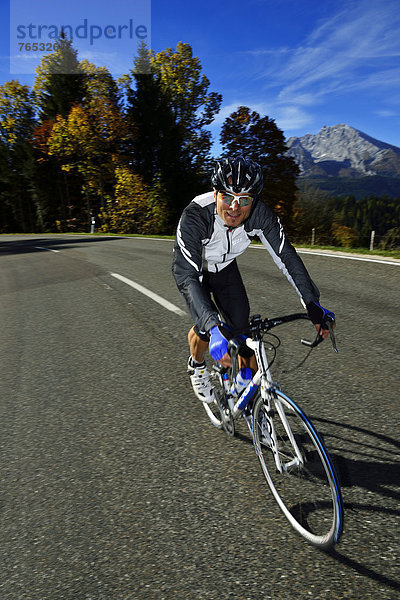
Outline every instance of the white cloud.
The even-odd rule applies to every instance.
[[[41,56],[37,54],[33,53],[23,53],[16,55],[11,55],[9,59],[9,74],[14,75],[20,74],[35,75],[36,69],[39,65],[41,60]]]
[[[380,85],[393,86],[399,80],[385,76],[394,61],[398,62],[400,54],[400,37],[398,33],[400,26],[400,13],[397,2],[390,1],[385,3],[360,0],[346,8],[319,25],[303,43],[292,50],[291,54],[286,53],[278,66],[269,67],[264,75],[268,80],[268,87],[279,88],[279,101],[305,105],[310,105],[329,94],[345,91],[351,86],[366,89],[373,89],[378,78]]]
[[[308,113],[296,106],[292,105],[286,106],[277,106],[274,115],[278,127],[284,131],[299,130],[312,123],[313,119],[312,115]]]
[[[249,107],[252,111],[256,111],[262,116],[269,114],[271,106],[266,103],[256,103],[249,98],[239,101],[233,102],[228,105],[223,106],[213,122],[211,128],[220,127],[228,116],[232,113],[236,111],[241,106],[245,106]]]
[[[383,109],[379,110],[373,111],[375,112],[373,113],[380,117],[387,118],[391,118],[400,116],[399,112],[397,112],[393,110],[386,109]]]
[[[230,103],[229,105],[222,106],[221,110],[211,125],[209,129],[215,133],[220,130],[220,128],[225,120],[229,115],[237,110],[239,106],[247,106],[251,111],[255,111],[262,117],[267,115],[275,120],[278,127],[283,130],[298,130],[312,123],[313,119],[312,115],[299,106],[277,103],[278,104],[263,102],[254,102],[250,97],[239,102]]]

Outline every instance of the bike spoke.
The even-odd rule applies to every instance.
[[[266,444],[266,425],[268,421],[266,408],[260,398],[254,410],[254,439],[257,453],[264,474],[273,494],[281,509],[294,528],[313,544],[326,548],[337,542],[342,529],[342,510],[340,493],[332,465],[323,444],[305,415],[289,402],[284,395],[279,395],[279,402],[284,411],[274,411],[273,426],[276,438],[276,458],[273,451],[275,445],[270,434],[270,442]]]

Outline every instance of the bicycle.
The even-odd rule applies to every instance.
[[[340,485],[332,462],[323,440],[310,420],[299,406],[281,391],[280,385],[272,380],[270,367],[275,359],[278,346],[271,346],[274,351],[272,360],[268,360],[263,338],[267,333],[280,342],[279,338],[268,332],[279,325],[300,319],[308,319],[308,315],[302,312],[272,319],[262,319],[258,314],[249,319],[250,337],[233,339],[229,343],[228,349],[232,359],[232,367],[225,368],[216,363],[210,374],[216,380],[214,401],[210,404],[202,403],[213,425],[231,436],[235,436],[235,422],[240,416],[244,419],[251,434],[255,450],[264,476],[277,503],[293,528],[309,542],[326,551],[338,542],[343,530],[343,504]],[[243,343],[255,352],[258,370],[241,394],[234,386],[238,369],[238,354]],[[301,339],[303,344],[313,348],[323,341],[319,333],[313,343]],[[332,326],[328,322],[332,344],[337,352]]]

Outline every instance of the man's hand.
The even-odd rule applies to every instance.
[[[319,324],[315,324],[316,329],[317,331],[321,336],[324,340],[329,334],[329,329],[327,329],[321,328],[321,325]],[[332,325],[333,330],[336,326],[336,322],[333,322]]]
[[[326,325],[327,321],[331,322],[333,329],[336,325],[335,320],[335,314],[331,311],[323,307],[317,302],[312,302],[307,305],[307,309],[310,320],[314,323],[317,330],[324,340],[329,334],[329,330]]]
[[[209,351],[213,359],[224,367],[228,367],[232,365],[231,359],[227,351],[230,334],[228,329],[222,325],[211,327],[210,336]]]

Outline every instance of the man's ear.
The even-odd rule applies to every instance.
[[[214,189],[214,200],[217,201],[217,193],[218,193],[216,189]]]

